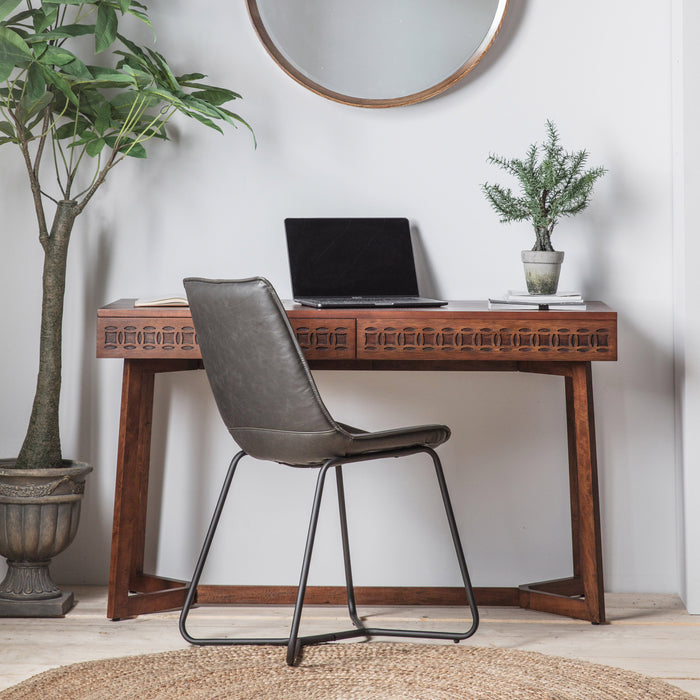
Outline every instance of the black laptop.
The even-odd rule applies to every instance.
[[[285,225],[294,302],[319,308],[360,307],[432,307],[443,306],[448,302],[419,296],[409,223],[406,218],[287,218]]]

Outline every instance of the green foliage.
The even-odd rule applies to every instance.
[[[176,77],[164,57],[152,49],[139,46],[119,32],[119,21],[127,15],[150,26],[146,6],[136,0],[0,0],[0,145],[13,142],[23,150],[27,162],[31,161],[30,172],[38,179],[44,143],[50,139],[62,200],[76,199],[71,190],[80,166],[84,163],[93,170],[81,209],[112,167],[125,156],[146,158],[145,144],[152,138],[167,139],[166,124],[176,111],[220,132],[219,123],[245,124],[241,117],[222,106],[239,97],[234,91],[201,83],[206,76],[198,72]],[[114,45],[114,66],[90,65],[83,60],[84,53],[90,54],[82,37],[92,40],[94,55],[101,54]]]
[[[166,126],[173,115],[179,113],[221,133],[221,125],[248,125],[224,105],[239,97],[234,91],[202,83],[206,75],[190,72],[177,77],[162,54],[126,38],[119,23],[150,26],[146,6],[136,0],[0,0],[0,145],[18,145],[26,167],[44,255],[43,287],[38,380],[28,430],[16,463],[17,468],[59,467],[62,463],[58,416],[61,381],[62,323],[68,245],[75,221],[114,167],[126,157],[145,158],[150,139],[168,140]],[[53,197],[42,186],[44,153],[53,155],[58,191]],[[52,224],[48,223],[43,205],[46,197],[56,203]],[[110,65],[107,50],[114,46]]]
[[[552,250],[551,235],[555,225],[561,217],[576,215],[588,206],[595,182],[607,171],[601,167],[585,170],[588,155],[587,151],[566,152],[559,143],[559,135],[554,124],[546,120],[547,140],[540,146],[533,144],[529,147],[525,159],[509,159],[491,154],[487,160],[517,178],[522,194],[516,197],[510,189],[497,184],[484,183],[481,188],[491,206],[499,214],[501,223],[530,220],[535,230],[536,240],[533,250]]]

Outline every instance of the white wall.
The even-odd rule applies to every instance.
[[[700,490],[697,465],[700,458],[700,445],[696,426],[700,416],[699,356],[697,350],[700,333],[695,301],[700,290],[697,270],[700,254],[697,238],[698,199],[696,194],[700,183],[695,157],[700,151],[697,124],[700,117],[700,93],[699,82],[700,50],[695,39],[696,31],[700,24],[700,7],[689,0],[675,3],[674,27],[675,45],[674,77],[676,88],[674,131],[675,136],[674,201],[674,253],[676,357],[675,369],[677,392],[677,432],[679,449],[679,509],[681,513],[680,543],[682,552],[681,593],[690,612],[700,613],[700,560],[697,555],[700,544],[700,516],[697,506]]]
[[[619,311],[620,362],[596,364],[594,371],[606,589],[620,591],[680,592],[674,437],[672,199],[673,154],[671,8],[654,0],[585,3],[513,0],[498,44],[469,77],[450,92],[420,105],[388,110],[362,110],[326,101],[294,83],[271,61],[253,32],[243,2],[209,4],[206,11],[180,0],[151,9],[160,49],[178,70],[205,69],[213,83],[228,85],[245,96],[236,108],[255,127],[258,149],[244,130],[221,136],[180,120],[171,143],[153,145],[148,161],[122,164],[79,224],[73,248],[66,328],[63,434],[65,455],[94,463],[77,542],[53,564],[56,579],[73,582],[107,581],[122,363],[94,358],[95,308],[116,298],[177,288],[183,276],[268,276],[284,297],[290,293],[281,221],[287,216],[408,215],[418,238],[424,291],[450,298],[483,298],[523,284],[518,252],[532,244],[527,225],[501,226],[479,191],[480,182],[501,176],[485,163],[489,151],[516,156],[542,137],[545,118],[554,119],[568,148],[589,148],[592,164],[610,168],[586,213],[560,223],[554,245],[567,252],[561,285],[605,301]],[[315,375],[332,414],[369,429],[437,420],[452,425],[453,437],[442,451],[475,585],[512,585],[570,574],[563,388],[559,378],[502,374],[326,373]],[[225,467],[235,449],[217,417],[203,374],[159,377],[154,434],[153,484],[148,556],[151,568],[164,575],[188,577]],[[356,563],[358,585],[454,585],[457,580],[430,483],[428,470],[416,459],[405,468],[360,466],[347,477],[353,541],[363,553]],[[18,155],[3,148],[0,199],[11,253],[0,260],[4,288],[1,384],[0,452],[12,456],[19,448],[34,377],[38,303],[39,253]],[[252,491],[238,498],[225,520],[244,534],[229,534],[208,580],[247,583],[294,583],[313,476],[249,462],[240,478]],[[342,581],[334,512],[324,513],[312,582],[334,584]]]

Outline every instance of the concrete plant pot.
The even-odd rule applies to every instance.
[[[0,554],[7,559],[8,571],[0,586],[0,617],[54,617],[64,615],[73,605],[73,592],[63,592],[52,580],[48,568],[52,558],[67,548],[77,532],[86,476],[93,468],[85,463],[64,461],[64,467],[57,469],[14,469],[14,460],[0,460]]]
[[[564,256],[564,252],[558,251],[538,251],[528,250],[521,252],[521,257],[524,267],[527,290],[529,294],[547,295],[556,293],[558,286],[561,266]]]

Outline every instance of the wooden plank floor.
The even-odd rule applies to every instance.
[[[700,697],[700,616],[690,616],[676,596],[662,595],[606,594],[609,624],[599,626],[542,613],[511,608],[481,608],[481,627],[475,636],[463,644],[521,649],[580,659],[627,669],[658,677]],[[178,634],[178,613],[159,613],[113,623],[106,619],[106,588],[73,586],[79,604],[63,619],[0,619],[0,690],[46,669],[80,661],[185,648],[186,644]],[[237,633],[248,636],[286,636],[291,616],[290,609],[271,607],[209,608],[193,611],[190,627],[192,633],[228,634],[235,624]],[[359,611],[362,615],[373,617],[374,623],[409,627],[414,620],[427,627],[441,624],[454,629],[466,628],[464,612],[456,608],[373,608]],[[348,627],[343,608],[308,606],[302,622],[302,633]]]

